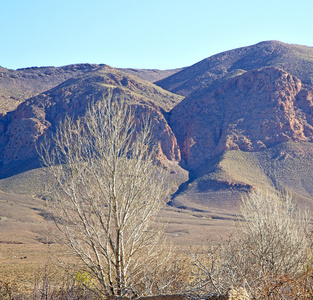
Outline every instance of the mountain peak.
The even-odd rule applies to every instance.
[[[244,72],[269,66],[277,67],[286,71],[293,75],[297,76],[304,84],[313,84],[313,48],[311,47],[289,44],[278,41],[265,41],[251,46],[238,48],[220,53],[207,58],[169,77],[157,82],[158,85],[170,91],[186,96],[194,91],[211,86],[217,82],[236,76]]]

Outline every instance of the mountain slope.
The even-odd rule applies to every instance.
[[[227,151],[220,155],[213,158],[205,163],[195,171],[193,171],[190,180],[186,183],[182,184],[179,190],[174,196],[170,204],[177,207],[202,210],[226,209],[232,211],[236,210],[238,201],[242,195],[251,190],[257,188],[263,190],[286,189],[291,192],[299,203],[306,208],[313,209],[313,143],[302,143],[289,142],[276,145],[263,151],[253,152],[249,152],[238,150]]]
[[[0,114],[3,113],[14,110],[19,104],[27,99],[52,88],[71,78],[76,78],[88,73],[102,68],[105,65],[79,64],[74,65],[70,65],[62,67],[42,67],[38,68],[36,67],[14,70],[5,69],[0,67]]]
[[[254,188],[270,189],[279,188],[286,188],[293,191],[295,195],[313,208],[313,180],[313,166],[312,162],[313,152],[313,89],[303,84],[300,79],[280,69],[273,67],[266,67],[258,70],[253,70],[219,84],[198,91],[191,94],[173,108],[170,114],[169,123],[176,136],[181,151],[182,163],[190,172],[190,180],[182,185],[171,201],[172,206],[205,209],[214,207],[231,209],[235,207],[242,194]]]
[[[182,158],[189,169],[195,169],[207,160],[228,150],[261,151],[280,143],[289,141],[302,142],[313,142],[313,89],[304,86],[298,78],[277,68],[269,67],[264,69],[250,71],[240,76],[230,79],[214,88],[203,89],[197,93],[193,93],[176,106],[170,113],[169,123],[177,138],[182,154]]]
[[[167,70],[149,69],[142,69],[124,68],[120,68],[119,70],[123,71],[123,72],[131,74],[141,79],[151,82],[159,81],[160,80],[168,77],[174,74],[183,70],[183,68]]]
[[[17,109],[7,114],[0,119],[0,162],[5,165],[17,161],[23,161],[38,157],[35,147],[45,136],[49,137],[55,129],[59,121],[67,114],[75,117],[83,116],[86,108],[93,102],[105,97],[111,92],[118,97],[122,97],[135,107],[137,115],[148,113],[152,116],[154,123],[154,144],[159,160],[165,160],[176,161],[180,160],[180,153],[175,137],[167,123],[164,114],[182,100],[182,97],[163,90],[159,87],[138,78],[115,69],[108,66],[104,66],[79,78],[72,78],[52,89],[35,97],[28,99],[17,107]]]
[[[313,84],[313,48],[311,47],[290,44],[286,44],[278,41],[266,41],[248,47],[244,47],[220,53],[205,59],[169,77],[159,81],[156,84],[169,91],[180,94],[185,96],[204,87],[208,87],[216,82],[220,82],[244,73],[244,72],[269,66],[278,67],[299,78],[305,84]]]

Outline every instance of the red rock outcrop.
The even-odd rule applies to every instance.
[[[289,141],[302,142],[313,141],[313,114],[312,90],[303,86],[298,78],[277,68],[269,67],[258,70],[254,70],[229,80],[213,89],[208,88],[192,94],[176,106],[170,113],[170,125],[178,140],[182,153],[182,157],[188,168],[193,169],[198,167],[206,160],[227,150],[259,151],[280,143]]]
[[[83,116],[86,109],[90,103],[108,95],[109,89],[118,97],[122,97],[133,106],[138,117],[149,112],[152,118],[153,126],[153,145],[156,151],[157,156],[160,161],[168,160],[175,161],[180,161],[180,151],[177,143],[176,138],[168,124],[163,113],[182,99],[181,98],[147,82],[142,81],[124,73],[109,67],[104,71],[89,75],[79,79],[72,79],[47,92],[43,93],[20,104],[16,110],[0,117],[0,163],[6,164],[13,161],[24,160],[36,157],[37,155],[36,144],[40,143],[44,136],[50,136],[55,129],[59,121],[67,114],[74,117]]]

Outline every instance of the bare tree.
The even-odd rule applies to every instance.
[[[135,117],[135,111],[122,100],[111,96],[97,102],[89,108],[84,118],[76,121],[69,117],[62,123],[56,133],[51,147],[43,147],[42,158],[53,178],[53,183],[50,189],[50,206],[56,228],[56,236],[59,242],[67,246],[80,261],[79,267],[72,264],[66,264],[58,258],[68,272],[73,273],[87,269],[89,276],[86,285],[96,290],[98,295],[107,296],[141,295],[140,287],[145,286],[142,282],[149,272],[149,266],[153,266],[152,274],[169,256],[160,253],[165,249],[161,246],[164,241],[163,230],[156,223],[156,219],[163,205],[167,190],[164,170],[153,163],[153,153],[151,149],[151,123],[148,118]]]

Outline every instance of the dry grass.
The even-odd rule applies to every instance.
[[[21,292],[25,295],[31,295],[34,290],[35,283],[41,285],[43,279],[48,273],[49,287],[51,291],[63,282],[67,280],[62,270],[56,269],[49,250],[49,245],[42,243],[45,237],[44,232],[47,222],[41,214],[45,206],[42,200],[22,195],[3,193],[0,193],[0,212],[1,210],[0,233],[1,240],[0,247],[0,283],[10,288],[17,294]],[[222,235],[225,239],[230,232],[236,228],[239,223],[235,212],[228,211],[220,209],[204,210],[179,209],[172,207],[167,207],[160,218],[160,222],[167,222],[168,226],[167,233],[174,243],[180,249],[196,249],[201,248],[203,242],[209,240],[216,245]]]
[[[44,243],[47,241],[45,233],[47,222],[44,217],[45,201],[28,196],[10,193],[0,192],[0,210],[1,214],[0,227],[0,281],[7,282],[16,284],[19,288],[25,291],[30,291],[33,287],[37,276],[44,273],[47,266],[55,272],[61,271],[55,271],[51,254],[49,250],[49,245]],[[185,210],[167,207],[160,218],[160,222],[165,222],[168,224],[167,235],[173,240],[174,244],[182,248],[187,248],[190,246],[201,245],[204,240],[219,240],[220,235],[226,236],[235,225],[235,221],[224,213],[224,217],[222,211],[201,212],[197,211]]]
[[[272,191],[276,189],[286,189],[292,192],[297,200],[305,207],[313,208],[313,143],[301,143],[289,142],[280,144],[260,152],[229,151],[218,157],[212,159],[195,172],[194,179],[189,182],[185,190],[183,190],[173,200],[173,204],[177,207],[187,207],[191,209],[198,209],[207,211],[213,208],[218,209],[225,209],[231,212],[237,211],[237,204],[242,195],[254,188]]]
[[[45,201],[30,196],[26,196],[18,193],[40,194],[42,173],[42,169],[35,169],[0,180],[0,189],[5,189],[8,193],[0,192],[0,280],[7,280],[18,283],[28,289],[33,286],[36,273],[44,272],[45,267],[50,264],[51,255],[50,255],[44,232],[47,222],[44,217]],[[306,203],[310,203],[310,183],[313,177],[309,174],[313,168],[311,157],[312,144],[298,144],[288,143],[260,153],[249,153],[238,151],[227,152],[216,169],[212,168],[212,174],[204,173],[202,178],[208,179],[210,175],[215,180],[231,180],[235,182],[242,182],[256,186],[261,185],[273,187],[274,183],[279,185],[288,184],[300,195],[307,199]],[[241,194],[234,189],[214,189],[203,192],[181,194],[176,200],[181,208],[167,206],[160,218],[160,222],[167,223],[167,234],[180,249],[200,246],[203,242],[209,240],[217,243],[221,237],[225,238],[240,224],[237,218],[238,210],[234,204]],[[199,181],[195,180],[192,184],[196,189]]]

